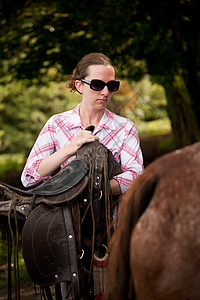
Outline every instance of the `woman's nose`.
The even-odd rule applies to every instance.
[[[106,85],[102,90],[102,95],[108,95],[109,93],[108,87]]]

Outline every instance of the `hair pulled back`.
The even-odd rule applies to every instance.
[[[75,80],[79,80],[85,78],[88,74],[88,67],[91,65],[102,65],[109,66],[107,65],[113,66],[113,65],[110,59],[105,55],[101,53],[90,53],[86,55],[78,62],[78,63],[74,70],[73,71],[72,75],[70,75],[70,78],[67,83],[67,87],[71,89],[71,91],[76,91],[75,82]]]

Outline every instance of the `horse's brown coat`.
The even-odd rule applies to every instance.
[[[200,299],[200,142],[172,152],[153,162],[135,182],[129,190],[122,201],[120,219],[120,223],[113,237],[111,248],[111,259],[109,269],[105,300],[120,299],[155,300],[195,300]]]

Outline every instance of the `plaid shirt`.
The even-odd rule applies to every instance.
[[[94,134],[100,138],[100,142],[110,149],[116,159],[121,165],[123,173],[114,177],[119,183],[123,194],[128,189],[137,176],[143,172],[143,159],[137,130],[133,122],[130,120],[115,114],[106,109],[97,129],[95,130]],[[45,177],[41,177],[36,171],[41,161],[66,145],[71,142],[78,131],[84,128],[79,115],[79,110],[80,104],[72,110],[68,111],[52,116],[47,122],[41,131],[30,153],[21,177],[22,182],[25,187],[32,185],[39,181],[48,179],[51,176]],[[77,157],[72,155],[69,159],[62,163],[61,168]]]

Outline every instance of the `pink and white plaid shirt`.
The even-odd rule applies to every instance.
[[[100,138],[100,142],[110,149],[116,159],[121,165],[123,173],[114,177],[119,183],[123,194],[128,189],[137,176],[143,172],[143,159],[137,130],[133,122],[130,120],[115,114],[106,109],[104,114],[94,134]],[[21,178],[23,185],[27,187],[40,181],[48,179],[50,177],[41,177],[36,171],[40,162],[44,159],[71,142],[78,131],[84,129],[79,114],[79,110],[80,104],[72,110],[57,114],[51,117],[47,122],[41,131],[30,153],[23,171]],[[61,166],[62,168],[76,157],[72,156],[64,162]]]

